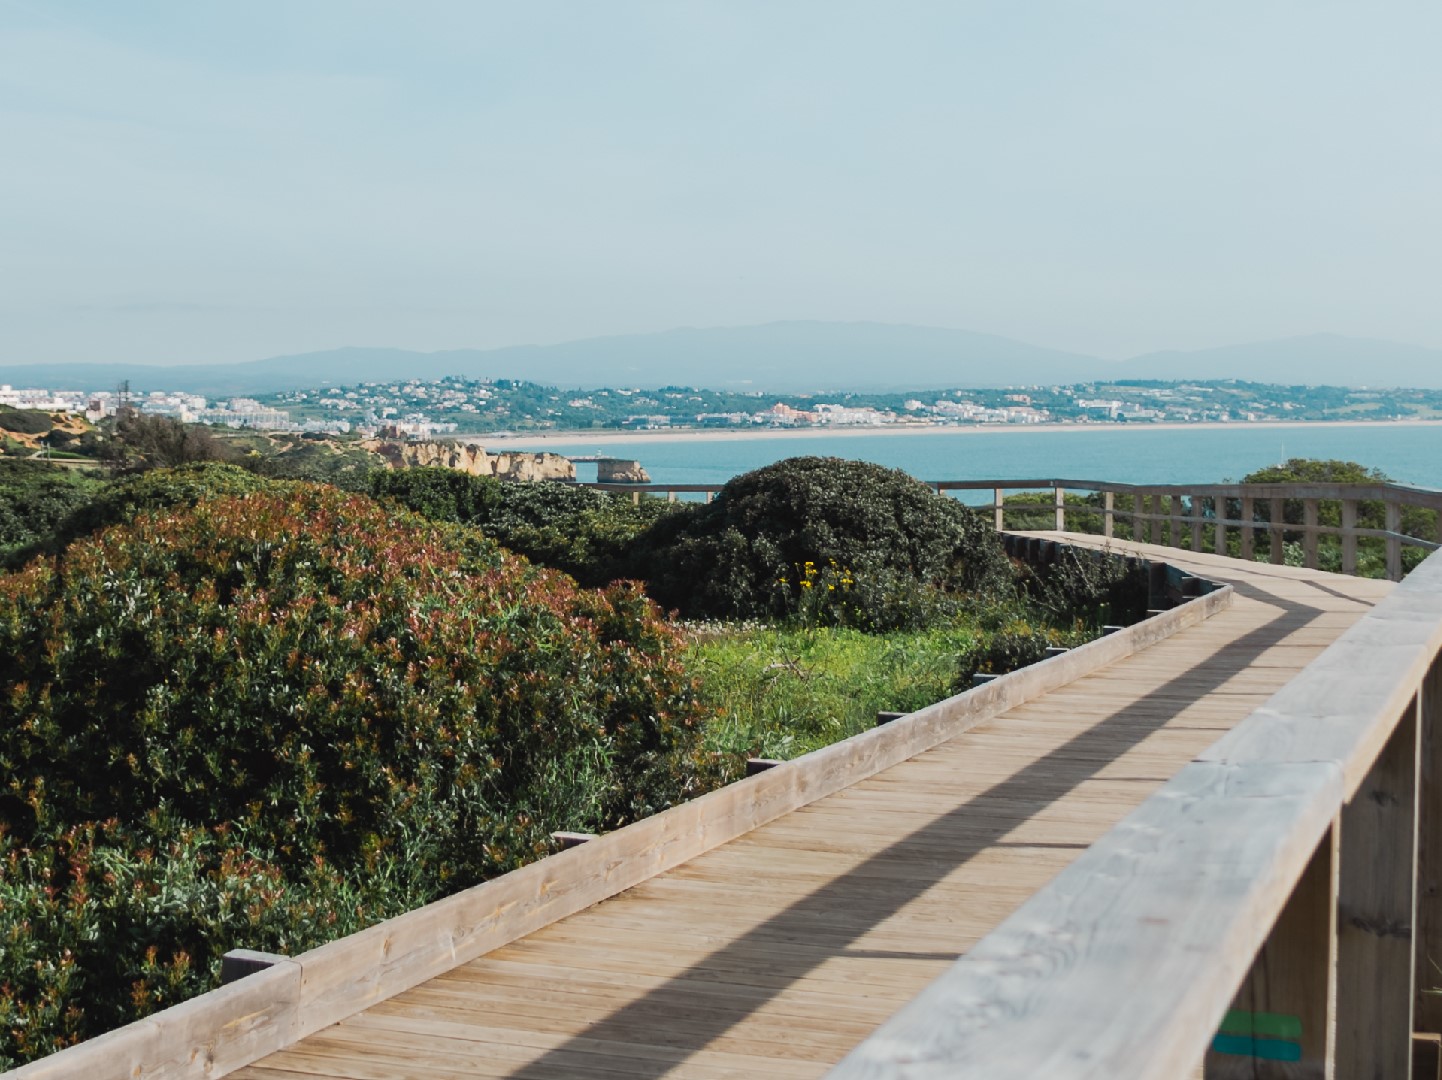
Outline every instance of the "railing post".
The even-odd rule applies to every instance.
[[[1253,497],[1243,495],[1241,500],[1240,555],[1241,560],[1251,561],[1254,557],[1255,519],[1255,507]]]
[[[1114,535],[1114,525],[1115,493],[1107,490],[1103,495],[1103,537],[1110,540]]]
[[[1285,499],[1273,496],[1270,500],[1270,533],[1269,537],[1270,549],[1270,563],[1278,565],[1283,564],[1285,559],[1283,527],[1285,523],[1284,517]]]
[[[1413,699],[1358,791],[1341,811],[1337,929],[1336,1069],[1338,1078],[1405,1077],[1410,1076],[1414,985],[1414,922],[1418,745],[1417,699]]]
[[[1318,548],[1319,501],[1314,499],[1306,499],[1303,504],[1304,518],[1304,533],[1303,537],[1304,557],[1304,564],[1307,568],[1315,569],[1319,566]]]
[[[1058,532],[1066,531],[1065,490],[1057,485],[1054,489],[1054,530]]]
[[[1335,999],[1334,964],[1336,933],[1336,823],[1327,831],[1258,954],[1205,1058],[1204,1075],[1208,1080],[1268,1080],[1299,1077],[1331,1077],[1331,1009]]]
[[[1216,519],[1215,527],[1214,548],[1215,553],[1224,556],[1228,554],[1226,518],[1228,509],[1227,500],[1224,496],[1215,496],[1213,500],[1213,507]]]
[[[1402,577],[1401,552],[1401,541],[1395,534],[1399,533],[1401,528],[1401,506],[1396,500],[1388,500],[1385,504],[1385,528],[1390,534],[1386,540],[1386,568],[1388,580],[1400,581]]]
[[[1191,546],[1193,551],[1201,552],[1203,545],[1203,528],[1202,513],[1198,497],[1194,494],[1189,497],[1189,515],[1192,519],[1191,524]]]
[[[1162,546],[1162,500],[1163,496],[1159,493],[1153,493],[1149,500],[1151,520],[1150,525],[1150,541],[1153,545]]]
[[[1420,736],[1419,742],[1418,855],[1416,902],[1414,981],[1414,1031],[1442,1034],[1442,658],[1435,659],[1420,691],[1419,714]]]
[[[994,491],[994,526],[997,532],[1001,532],[1004,528],[1004,490],[997,487]]]
[[[1181,496],[1174,494],[1169,497],[1168,544],[1176,548],[1182,548],[1181,529]]]
[[[1343,499],[1342,504],[1341,517],[1342,539],[1342,573],[1349,575],[1355,575],[1357,571],[1357,538],[1356,534],[1358,502],[1353,499]]]

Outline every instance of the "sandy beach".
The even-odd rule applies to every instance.
[[[986,434],[1016,434],[1057,431],[1076,432],[1156,431],[1163,430],[1277,430],[1334,428],[1442,426],[1442,420],[1356,421],[1277,421],[1189,424],[1183,423],[1007,424],[955,426],[911,424],[798,428],[716,429],[712,430],[688,428],[650,431],[588,430],[565,432],[494,434],[456,434],[448,438],[461,442],[480,443],[491,450],[544,448],[548,445],[585,445],[599,448],[613,444],[747,441],[761,439],[805,439],[845,437],[945,435],[964,437]]]

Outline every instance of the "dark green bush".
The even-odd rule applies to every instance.
[[[780,614],[799,603],[806,562],[847,570],[861,583],[872,577],[877,586],[877,606],[857,612],[858,623],[886,627],[882,599],[894,593],[898,580],[913,589],[970,592],[1001,588],[1009,579],[1009,569],[995,533],[978,515],[901,472],[868,463],[831,458],[804,457],[786,460],[731,480],[712,502],[659,520],[637,545],[636,565],[658,601],[694,617],[761,617]],[[901,609],[915,610],[909,601]]]
[[[1104,625],[1129,625],[1145,617],[1149,591],[1147,572],[1139,566],[1129,569],[1125,560],[1103,552],[1090,553],[1071,547],[1063,547],[1052,564],[1022,567],[1019,576],[1025,593],[1053,626],[1097,630]]]
[[[295,485],[142,514],[0,580],[0,823],[12,860],[0,909],[0,933],[29,941],[39,918],[19,915],[65,891],[67,905],[118,904],[121,913],[53,911],[60,938],[0,949],[0,986],[25,987],[40,951],[50,971],[56,1008],[51,1036],[11,1032],[10,1054],[75,1032],[90,1034],[183,996],[196,985],[176,964],[207,973],[221,951],[288,933],[292,949],[313,946],[329,935],[307,906],[353,893],[377,917],[519,866],[548,850],[547,832],[560,828],[604,830],[686,798],[708,781],[697,705],[676,635],[634,586],[588,593],[566,578],[510,557],[474,530],[436,525],[324,487]],[[91,839],[113,860],[144,847],[196,844],[196,874],[181,867],[114,871],[121,882],[143,879],[141,891],[175,888],[167,901],[120,897],[109,881],[79,892],[56,877]],[[134,917],[111,945],[124,959],[83,966],[73,941]],[[152,973],[138,948],[159,943]]]
[[[32,555],[40,552],[57,553],[74,540],[113,525],[127,523],[143,512],[190,507],[210,499],[268,490],[282,493],[294,486],[266,480],[246,470],[233,465],[212,462],[191,464],[171,469],[157,469],[120,476],[97,488],[92,487],[89,497],[75,503],[26,554]]]
[[[1081,630],[1064,631],[1022,618],[1014,617],[980,635],[975,644],[966,650],[959,665],[957,690],[970,688],[974,674],[1002,675],[1045,659],[1047,647],[1057,646],[1070,648],[1085,643],[1091,635]]]
[[[647,498],[634,505],[629,497],[558,482],[504,482],[440,468],[414,468],[397,470],[379,470],[372,474],[370,491],[376,497],[390,499],[430,519],[474,525],[508,549],[541,564],[569,573],[585,586],[598,586],[637,573],[638,568],[628,559],[631,545],[649,526],[675,509],[669,502]]]
[[[0,429],[18,434],[33,435],[49,433],[54,425],[50,414],[40,410],[18,409],[8,406],[0,406]]]
[[[264,454],[256,454],[245,459],[247,465],[263,476],[279,479],[292,479],[331,484],[344,490],[364,492],[368,490],[372,473],[384,465],[384,459],[356,445],[335,445],[325,441],[302,438]]]
[[[116,416],[109,440],[103,445],[102,456],[116,469],[128,472],[138,472],[156,468],[174,467],[197,462],[229,460],[235,456],[232,450],[204,426],[184,423],[174,417],[145,413],[127,407]]]
[[[91,499],[101,484],[89,474],[58,468],[41,461],[0,461],[0,565],[7,568],[17,566],[46,545],[66,521]]]
[[[41,1056],[210,989],[217,985],[220,955],[232,944],[290,954],[403,911],[430,898],[372,884],[375,879],[348,880],[322,859],[290,877],[260,857],[232,830],[186,828],[154,822],[137,831],[112,823],[77,825],[47,843],[28,848],[6,835],[0,841],[0,1069]]]

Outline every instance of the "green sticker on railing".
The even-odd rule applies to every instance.
[[[1269,1060],[1293,1062],[1302,1060],[1301,1046],[1297,1043],[1284,1040],[1225,1034],[1219,1034],[1213,1039],[1212,1050],[1218,1053]]]
[[[1285,1039],[1300,1039],[1302,1035],[1302,1024],[1299,1017],[1261,1012],[1254,1013],[1244,1010],[1233,1009],[1227,1012],[1219,1029],[1221,1033],[1232,1035],[1243,1035]]]

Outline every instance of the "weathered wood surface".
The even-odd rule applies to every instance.
[[[1405,802],[1405,766],[1384,758],[1385,784],[1358,794],[1385,745],[1409,713],[1408,704],[1439,647],[1442,561],[1433,560],[1364,617],[1306,673],[1188,766],[859,1048],[833,1074],[846,1080],[955,1076],[1164,1078],[1186,1075],[1214,1039],[1223,1015],[1287,901],[1350,798]],[[1370,906],[1393,913],[1406,904],[1394,883],[1362,885],[1359,863],[1349,893],[1363,922]],[[1359,800],[1351,805],[1353,832],[1382,829]],[[1406,985],[1411,950],[1386,947],[1402,958],[1388,975]],[[1374,971],[1378,964],[1373,945],[1355,942]],[[1245,1076],[1286,1075],[1258,1062]],[[1269,1021],[1305,1026],[1304,1017],[1268,1016]],[[1329,589],[1336,579],[1313,576],[1311,588]],[[1364,1075],[1406,1075],[1387,1064]],[[1411,832],[1386,834],[1405,850]]]
[[[818,1077],[1032,896],[1242,717],[1261,704],[1387,589],[1384,584],[1323,576],[1320,587],[1296,571],[1170,551],[1167,557],[1201,575],[1230,568],[1238,584],[1233,604],[1210,618],[1087,674],[1085,648],[1046,662],[1071,675],[1028,699],[998,697],[992,713],[952,735],[936,727],[932,743],[683,862],[572,914],[467,958],[238,1072],[244,1080],[320,1077],[699,1077]],[[1331,799],[1342,780],[1325,764],[1278,777],[1223,765],[1199,765],[1164,828],[1137,834],[1139,852],[1186,836],[1193,808],[1245,789],[1250,814],[1270,805],[1288,817]],[[1290,889],[1307,861],[1264,836],[1238,850],[1193,853],[1231,868],[1239,879],[1262,873],[1277,891]],[[1194,925],[1178,918],[1171,929],[1201,943],[1216,920],[1201,910]],[[879,737],[918,720],[909,716],[861,738]],[[1122,863],[1107,863],[1093,885],[1126,871]],[[794,764],[762,772],[757,781],[798,769]],[[1239,960],[1228,976],[1239,983],[1247,965]],[[1000,694],[1003,679],[975,692]],[[1330,822],[1320,818],[1312,847]]]
[[[1342,808],[1340,877],[1337,895],[1337,933],[1336,1072],[1339,1077],[1406,1077],[1410,1071],[1413,1025],[1416,846],[1415,839],[1419,727],[1415,700],[1393,733],[1353,799]]]

